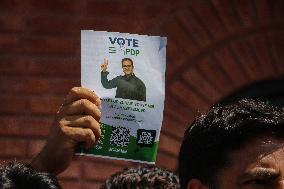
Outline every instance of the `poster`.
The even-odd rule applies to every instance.
[[[81,85],[94,91],[98,94],[102,101],[100,125],[102,131],[102,135],[97,145],[90,149],[85,149],[81,147],[77,149],[77,154],[90,155],[119,159],[125,159],[138,162],[154,163],[156,158],[163,115],[165,92],[166,47],[167,39],[163,37],[101,31],[83,30],[81,33]]]

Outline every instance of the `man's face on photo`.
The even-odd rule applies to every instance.
[[[122,62],[122,66],[124,74],[127,75],[132,75],[133,73],[133,67],[131,63],[131,61],[127,60],[126,60]]]
[[[229,153],[229,159],[231,160],[228,166],[225,167],[218,175],[219,180],[216,182],[220,184],[219,185],[218,189],[284,189],[284,141],[282,138],[281,140],[270,137],[264,137],[262,136],[248,142],[245,146],[238,150]]]

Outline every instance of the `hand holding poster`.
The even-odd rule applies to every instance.
[[[143,162],[154,163],[156,159],[159,138],[163,117],[165,90],[165,73],[166,51],[166,38],[162,37],[110,32],[93,31],[87,30],[81,32],[81,85],[95,91],[100,97],[102,101],[102,105],[101,110],[102,114],[100,122],[102,133],[101,137],[97,145],[93,148],[89,149],[85,149],[81,147],[77,149],[77,153],[82,154],[89,154],[119,159],[126,159]]]

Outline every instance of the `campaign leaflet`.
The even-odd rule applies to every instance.
[[[81,30],[81,85],[94,91],[98,94],[102,101],[100,125],[102,133],[98,143],[93,148],[87,149],[80,147],[76,150],[76,154],[90,155],[118,159],[124,159],[132,161],[148,163],[155,163],[156,159],[160,133],[163,117],[165,90],[166,49],[167,39],[164,37],[142,35],[123,33],[87,30]]]

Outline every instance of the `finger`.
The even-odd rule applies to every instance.
[[[100,111],[101,107],[101,99],[99,97],[96,102],[96,105],[99,109]]]
[[[94,134],[91,129],[87,128],[69,127],[62,127],[62,130],[65,135],[69,137],[73,140],[77,142],[75,143],[84,142],[86,145],[86,147],[91,147],[95,145],[96,143],[96,138]]]
[[[74,101],[81,99],[87,99],[97,105],[98,105],[98,102],[99,98],[96,93],[88,89],[81,87],[73,87],[70,91],[68,95],[67,95],[65,99],[64,104],[68,104]]]
[[[64,117],[64,115],[83,115],[81,114],[91,115],[94,119],[99,120],[101,115],[101,113],[99,109],[95,104],[90,101],[86,99],[81,99],[76,101],[71,103],[72,104],[65,105],[62,107],[60,113],[59,113],[61,117]],[[100,102],[99,100],[98,105]]]
[[[92,116],[88,115],[84,116],[82,115],[78,116],[67,116],[61,119],[60,121],[60,125],[72,127],[88,128],[92,130],[95,135],[97,141],[99,139],[101,135],[101,131],[99,122],[95,120]]]

